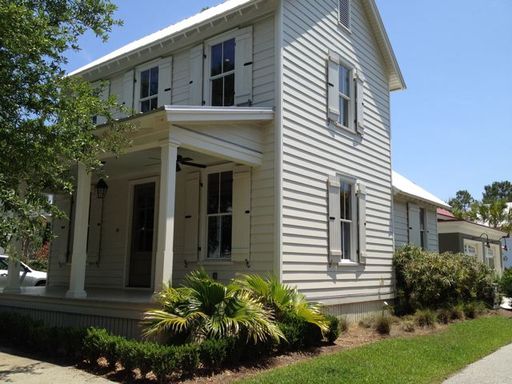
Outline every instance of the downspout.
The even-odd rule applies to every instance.
[[[283,232],[283,195],[282,191],[283,169],[283,70],[283,0],[278,0],[277,8],[275,16],[275,104],[274,147],[274,225],[274,274],[282,283],[282,277],[283,261],[282,254]]]

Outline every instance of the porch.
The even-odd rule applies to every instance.
[[[225,108],[167,106],[159,110],[132,118],[138,129],[134,133],[132,146],[119,157],[104,156],[107,192],[101,196],[96,189],[101,176],[88,174],[83,166],[78,164],[76,192],[73,197],[55,196],[55,203],[69,214],[70,220],[57,220],[52,224],[56,237],[51,244],[47,287],[22,288],[10,286],[0,294],[0,310],[16,310],[44,320],[54,325],[91,325],[104,326],[119,333],[135,337],[138,333],[137,325],[144,311],[151,306],[153,293],[166,284],[178,285],[187,273],[201,266],[218,280],[227,280],[238,272],[264,273],[273,271],[273,133],[273,110],[268,108]],[[207,208],[211,196],[207,196],[207,190],[218,188],[219,206]],[[229,236],[215,234],[215,230],[229,232]],[[228,185],[229,193],[222,192],[222,185]],[[210,221],[218,221],[219,225],[212,227]]]

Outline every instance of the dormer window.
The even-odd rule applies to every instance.
[[[211,106],[233,106],[235,98],[235,39],[233,38],[212,46],[211,47],[210,80],[211,85],[210,89],[211,93]]]
[[[159,66],[154,67],[140,71],[140,83],[139,106],[139,111],[142,113],[148,112],[157,108],[158,106],[158,88]]]
[[[338,3],[339,4],[338,11],[338,19],[339,23],[345,27],[345,28],[350,29],[350,0],[339,0]]]

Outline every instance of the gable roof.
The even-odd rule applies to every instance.
[[[439,198],[424,189],[402,175],[395,171],[392,171],[392,183],[395,194],[401,194],[411,198],[418,199],[434,206],[448,209],[452,208],[446,203]]]
[[[199,29],[203,26],[210,24],[215,20],[236,12],[241,12],[242,9],[249,6],[254,6],[264,0],[228,0],[216,6],[207,9],[195,15],[128,44],[69,73],[70,76],[78,75],[82,75],[92,70],[112,63],[137,53],[144,49],[160,45],[188,32]],[[389,88],[391,91],[405,89],[406,85],[391,45],[379,12],[374,0],[362,0],[368,14],[369,20],[384,58],[389,75]]]

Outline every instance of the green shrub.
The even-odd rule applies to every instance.
[[[464,315],[464,305],[461,303],[458,304],[450,308],[450,318],[452,321],[459,320],[464,320],[465,316]]]
[[[325,337],[328,343],[332,344],[339,338],[340,332],[344,332],[346,330],[347,326],[346,320],[344,319],[341,320],[334,316],[330,315],[325,315],[328,322],[329,330],[325,333]]]
[[[384,335],[389,335],[391,329],[392,319],[390,316],[387,316],[383,314],[379,315],[374,318],[374,328],[379,334]]]
[[[413,313],[416,309],[427,308],[435,309],[455,305],[459,302],[483,301],[491,306],[495,299],[495,294],[493,286],[494,274],[488,267],[474,258],[461,254],[439,254],[424,251],[417,247],[408,245],[397,250],[394,256],[394,265],[396,274],[397,300],[396,310],[397,314]]]
[[[480,302],[471,302],[469,303],[465,303],[463,307],[464,314],[466,318],[471,319],[477,318],[479,316],[485,312],[487,308],[486,307],[484,303]]]
[[[280,344],[281,349],[294,351],[314,347],[321,345],[323,338],[322,332],[319,327],[304,320],[304,319],[289,313],[288,315],[284,316],[281,322],[279,322],[279,327],[283,333],[287,341]]]
[[[236,340],[233,338],[225,338],[227,339],[215,340],[206,340],[200,344],[198,348],[199,356],[200,361],[204,367],[214,368],[218,368],[228,361],[233,360],[236,344]]]
[[[423,309],[425,310],[417,310],[415,313],[414,317],[417,325],[421,327],[431,327],[431,328],[435,327],[436,321],[436,314],[433,310],[427,309]]]
[[[506,268],[503,273],[499,281],[500,290],[503,295],[508,297],[512,297],[512,268]]]

